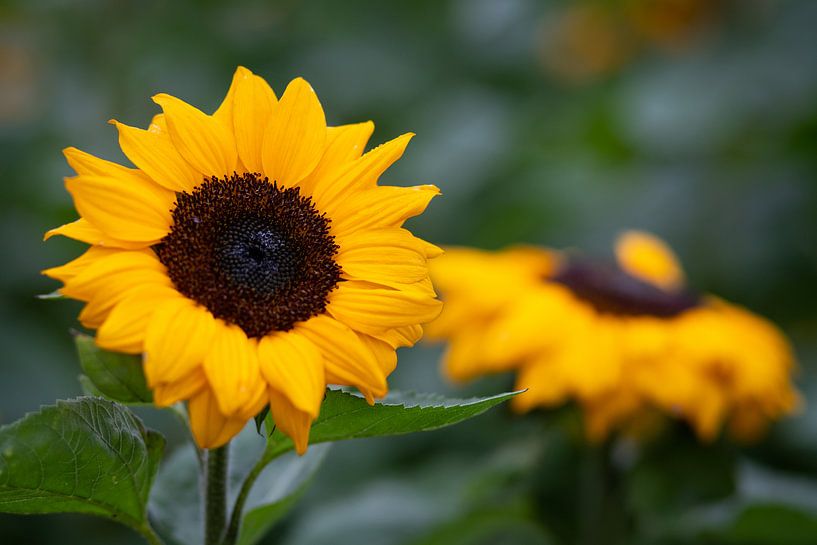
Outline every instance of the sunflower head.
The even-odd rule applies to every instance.
[[[656,411],[688,421],[702,439],[714,439],[725,421],[736,438],[755,439],[770,421],[795,409],[799,398],[789,379],[795,362],[788,341],[771,323],[741,308],[689,289],[677,259],[664,242],[647,233],[629,231],[618,238],[614,263],[574,254],[531,248],[490,252],[468,249],[451,249],[432,265],[432,276],[442,291],[447,306],[439,318],[427,327],[430,337],[449,341],[443,365],[450,378],[463,381],[490,372],[516,370],[518,388],[529,390],[514,400],[515,409],[523,411],[575,401],[583,408],[588,436],[593,439],[605,438],[613,428],[637,428],[645,421],[653,421]]]
[[[80,219],[47,232],[46,237],[61,235],[90,244],[89,250],[72,262],[43,272],[63,283],[61,293],[86,303],[79,317],[84,326],[97,330],[96,343],[109,350],[144,354],[145,374],[160,407],[187,400],[193,433],[200,446],[212,449],[225,443],[268,403],[277,426],[292,437],[298,451],[305,452],[311,423],[317,416],[327,383],[357,387],[370,401],[387,393],[387,377],[396,366],[396,348],[413,345],[422,335],[422,324],[436,317],[441,308],[428,277],[428,261],[442,252],[401,227],[406,219],[421,213],[439,190],[433,186],[398,187],[377,185],[381,174],[402,155],[412,135],[404,135],[363,154],[374,125],[370,122],[327,128],[324,112],[312,88],[301,78],[291,81],[280,99],[263,79],[240,67],[221,106],[211,116],[165,93],[152,98],[162,109],[146,130],[111,121],[118,128],[120,148],[136,168],[122,166],[69,147],[64,153],[77,175],[65,180]]]

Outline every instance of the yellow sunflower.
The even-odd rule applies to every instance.
[[[268,403],[277,426],[292,438],[299,453],[306,451],[310,424],[317,417],[327,383],[357,387],[370,401],[387,393],[387,377],[396,366],[395,348],[412,345],[422,336],[421,324],[437,317],[441,307],[429,280],[427,260],[442,252],[401,227],[406,219],[422,213],[439,189],[430,185],[410,187],[378,186],[378,178],[403,152],[413,134],[406,134],[362,154],[374,127],[370,122],[328,128],[316,93],[304,79],[293,79],[279,100],[264,79],[239,66],[223,104],[211,116],[172,96],[160,93],[152,98],[162,109],[146,131],[114,121],[122,150],[136,168],[122,166],[69,147],[64,154],[77,175],[65,181],[81,219],[49,231],[45,238],[58,234],[92,245],[79,259],[43,273],[64,283],[60,293],[86,303],[79,317],[83,325],[97,330],[96,341],[103,349],[144,355],[145,375],[159,407],[187,400],[192,429],[198,445],[210,449],[224,444]]]
[[[770,421],[795,409],[799,398],[789,379],[794,366],[792,351],[785,337],[769,321],[713,296],[696,294],[685,285],[684,275],[675,257],[663,242],[644,232],[627,232],[617,240],[615,265],[577,255],[530,247],[491,252],[469,249],[451,249],[431,266],[432,276],[447,305],[439,318],[427,326],[428,337],[450,341],[443,364],[450,379],[466,380],[488,373],[517,370],[517,388],[530,390],[514,399],[514,407],[520,411],[558,405],[573,399],[583,408],[588,436],[597,440],[606,437],[611,430],[640,422],[657,410],[688,421],[703,440],[713,439],[726,421],[735,437],[754,439]]]

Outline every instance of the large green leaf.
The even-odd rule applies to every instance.
[[[149,493],[164,447],[164,440],[161,435],[145,428],[139,419],[123,406],[101,398],[79,398],[68,401],[58,401],[56,406],[48,406],[0,429],[0,512],[30,514],[65,512],[93,514],[117,520],[142,532],[147,532],[146,507]]]
[[[199,468],[194,448],[189,444],[175,452],[163,466],[150,497],[150,510],[152,523],[168,542],[183,545],[203,542],[203,510],[198,477]],[[324,459],[330,445],[318,445],[299,457],[292,452],[280,457],[266,466],[256,481],[244,508],[244,522],[239,540],[242,545],[255,544],[269,528],[285,515],[305,490],[309,481]],[[228,506],[232,507],[242,483],[264,451],[264,440],[256,433],[254,424],[250,424],[230,443],[229,490]]]
[[[329,388],[322,406],[320,415],[311,428],[310,444],[358,438],[396,435],[437,429],[457,423],[476,416],[520,393],[511,392],[483,398],[453,399],[433,394],[427,394],[392,392],[382,400],[370,406],[361,395]],[[293,448],[291,440],[276,430],[269,438],[268,455],[274,456]]]
[[[147,386],[143,371],[142,361],[140,356],[111,352],[99,348],[92,337],[79,333],[75,338],[75,342],[84,376],[80,378],[84,389],[88,394],[98,392],[103,396],[118,402],[129,404],[152,403],[152,395]]]

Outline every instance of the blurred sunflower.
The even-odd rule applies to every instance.
[[[431,266],[432,276],[446,303],[443,314],[426,328],[428,337],[450,341],[443,365],[450,379],[466,380],[488,373],[517,370],[517,388],[530,390],[513,400],[518,411],[559,405],[572,398],[583,408],[587,434],[593,441],[605,438],[612,430],[651,421],[657,410],[688,421],[702,440],[712,440],[726,421],[735,437],[746,440],[756,438],[770,421],[794,410],[799,398],[789,379],[795,362],[788,342],[770,322],[713,296],[696,294],[686,287],[679,262],[663,242],[644,232],[627,232],[616,243],[617,264],[594,261],[581,256],[536,248],[515,248],[495,253],[469,249],[451,249]]]
[[[327,128],[322,108],[311,86],[300,77],[289,84],[279,101],[265,80],[239,67],[223,104],[210,116],[172,96],[160,94],[152,98],[163,110],[145,131],[115,121],[122,150],[137,168],[126,168],[69,147],[64,153],[77,176],[65,180],[81,219],[47,232],[46,238],[58,234],[92,245],[76,260],[43,273],[64,283],[60,293],[86,303],[79,317],[84,326],[97,329],[96,343],[108,350],[144,354],[144,369],[157,405],[164,406],[188,399],[191,428],[200,447],[213,448],[224,444],[268,403],[277,426],[292,438],[299,453],[306,451],[310,424],[317,417],[327,383],[355,386],[371,401],[387,392],[386,378],[396,366],[396,348],[413,344],[423,335],[420,324],[437,317],[441,307],[428,278],[427,260],[442,252],[401,227],[405,219],[420,214],[439,190],[434,186],[398,187],[376,185],[379,177],[402,154],[412,135],[406,134],[362,154],[374,127],[371,122]]]

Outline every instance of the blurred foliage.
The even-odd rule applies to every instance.
[[[0,422],[7,423],[45,403],[79,394],[78,367],[67,329],[76,326],[77,303],[35,300],[56,287],[37,272],[79,253],[81,245],[63,240],[41,243],[43,231],[75,217],[60,178],[71,174],[59,151],[69,144],[113,160],[123,160],[109,117],[144,127],[156,110],[148,97],[163,90],[211,111],[222,98],[235,65],[245,64],[279,89],[294,75],[304,75],[315,87],[333,124],[370,119],[376,121],[375,144],[410,130],[418,134],[404,158],[386,177],[392,183],[436,183],[445,193],[412,228],[433,242],[494,248],[518,241],[602,252],[620,229],[639,228],[657,233],[679,252],[693,284],[773,318],[794,340],[802,368],[798,382],[809,404],[800,416],[779,424],[759,446],[700,445],[679,425],[646,449],[625,440],[592,448],[584,444],[572,409],[518,418],[502,409],[441,433],[339,444],[297,510],[266,544],[370,543],[375,545],[605,543],[817,544],[817,537],[817,203],[817,4],[809,0],[494,0],[306,1],[6,0],[0,3],[0,250],[5,265],[0,278],[0,335],[4,373],[0,391]],[[62,515],[40,518],[0,517],[0,543],[59,543],[138,544],[138,536],[102,521]],[[436,348],[403,349],[393,386],[446,393],[455,388],[439,379]],[[499,391],[511,382],[503,376],[457,390],[458,396]],[[145,414],[148,423],[170,434],[171,450],[183,433],[171,419]]]

